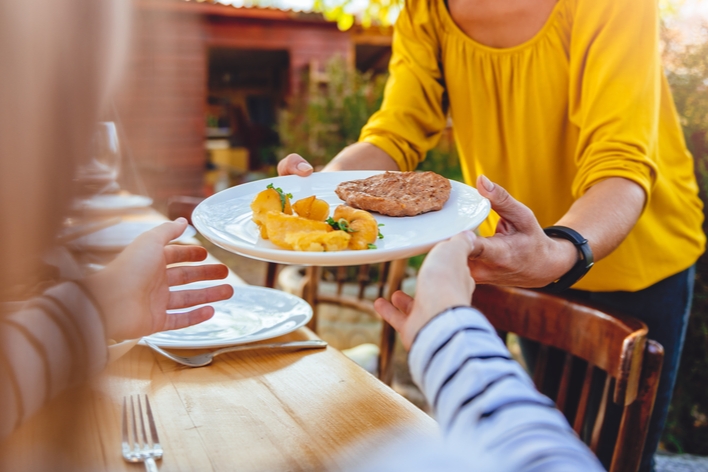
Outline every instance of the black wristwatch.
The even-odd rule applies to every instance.
[[[552,226],[543,229],[544,233],[549,237],[565,239],[573,243],[576,247],[578,251],[578,260],[574,266],[565,274],[555,281],[544,287],[544,291],[552,293],[559,293],[569,288],[584,276],[594,264],[594,259],[592,251],[587,240],[576,231],[570,228],[563,226]]]

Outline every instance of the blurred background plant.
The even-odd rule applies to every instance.
[[[708,388],[708,332],[708,256],[704,255],[698,260],[692,314],[689,324],[675,392],[662,442],[667,449],[674,452],[708,455]],[[695,158],[696,169],[702,200],[708,203],[708,21],[696,25],[690,32],[672,19],[674,9],[665,10],[666,19],[662,32],[663,54],[665,68],[688,145]],[[708,229],[704,220],[704,230]]]
[[[300,154],[316,167],[325,165],[340,151],[345,147],[356,142],[363,127],[371,115],[379,109],[381,105],[387,74],[374,75],[370,72],[363,73],[348,66],[345,60],[340,57],[335,57],[326,64],[324,78],[319,82],[305,79],[304,83],[310,83],[308,90],[293,98],[288,108],[280,111],[277,130],[282,145],[277,150],[279,160],[291,153]],[[419,169],[433,171],[452,179],[462,181],[462,176],[451,128],[447,128],[444,132],[439,144],[429,152]]]
[[[343,58],[335,57],[326,64],[324,74],[320,80],[315,80],[311,77],[302,82],[310,84],[307,90],[294,97],[287,108],[280,112],[277,128],[281,143],[278,154],[281,159],[290,153],[299,153],[316,167],[325,165],[343,148],[357,141],[362,128],[370,116],[380,108],[386,76],[382,74],[374,75],[370,72],[363,73],[349,66]]]

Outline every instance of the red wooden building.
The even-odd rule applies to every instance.
[[[201,195],[203,190],[207,135],[223,132],[230,145],[247,147],[261,134],[271,132],[276,109],[287,104],[288,97],[302,89],[305,72],[319,67],[335,55],[343,57],[353,68],[385,70],[390,54],[390,31],[356,28],[343,32],[318,14],[255,8],[237,8],[214,3],[178,0],[138,0],[135,4],[130,53],[113,115],[105,118],[119,121],[125,153],[148,188],[149,194],[159,202],[173,195]],[[229,128],[241,130],[237,135],[227,136]]]

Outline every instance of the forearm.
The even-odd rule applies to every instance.
[[[384,151],[371,143],[359,142],[345,148],[337,154],[330,163],[325,166],[324,171],[363,170],[383,170],[398,171],[399,168],[395,161]]]
[[[51,398],[68,387],[84,380],[102,369],[107,361],[107,350],[103,324],[95,307],[80,288],[72,283],[64,283],[48,290],[41,296],[28,302],[20,311],[3,315],[0,321],[0,407],[4,413],[0,418],[0,437],[4,437],[30,416]]]
[[[464,445],[465,451],[482,463],[503,465],[499,470],[602,470],[600,465],[586,446],[581,443],[551,400],[537,392],[527,374],[511,357],[503,342],[483,315],[472,308],[458,308],[441,314],[422,329],[412,347],[409,359],[412,374],[433,407],[442,432],[449,445]]]
[[[646,201],[646,195],[643,189],[636,183],[623,178],[610,178],[600,182],[592,187],[580,198],[573,204],[569,210],[556,224],[569,227],[577,231],[587,239],[592,250],[595,261],[599,261],[614,251],[626,237],[632,229],[640,216]]]

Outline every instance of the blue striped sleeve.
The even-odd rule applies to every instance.
[[[491,325],[479,311],[468,307],[458,307],[447,311],[434,318],[420,331],[410,351],[409,362],[414,381],[421,389],[433,408],[442,432],[448,445],[458,444],[483,463],[504,464],[506,470],[531,471],[603,470],[593,453],[579,440],[553,402],[535,389],[531,380],[519,364],[512,359],[508,350]]]

